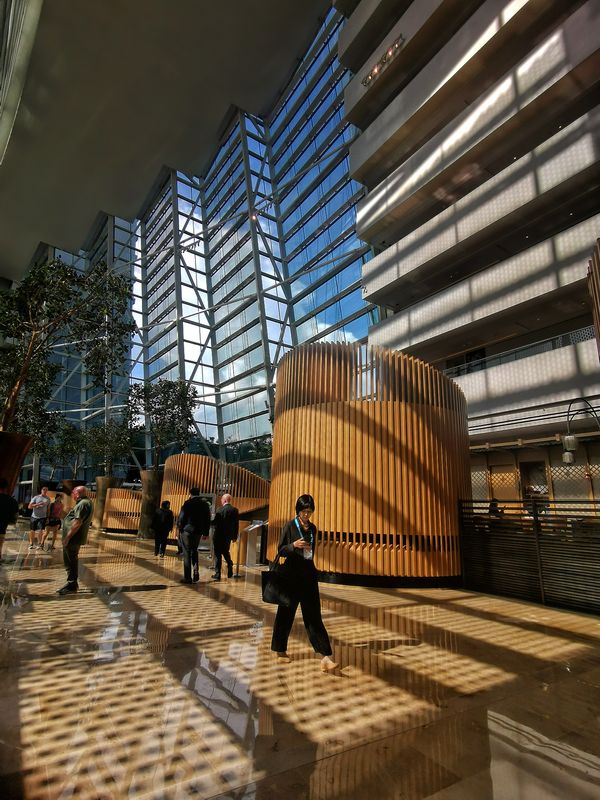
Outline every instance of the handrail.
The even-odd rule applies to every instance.
[[[551,351],[595,338],[594,326],[586,326],[586,327],[564,334],[546,339],[508,351],[490,356],[443,370],[446,376],[452,378],[458,377],[524,358],[543,352]]]

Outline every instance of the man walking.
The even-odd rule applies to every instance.
[[[220,580],[221,576],[221,571],[222,557],[227,562],[227,578],[233,577],[233,563],[230,554],[230,543],[237,540],[239,527],[239,516],[238,509],[231,504],[232,498],[230,494],[224,494],[221,499],[221,507],[216,511],[214,522],[214,530],[213,545],[215,557],[215,573],[211,576],[216,580]]]
[[[179,582],[187,584],[199,581],[198,558],[198,545],[201,537],[207,537],[210,529],[210,507],[206,501],[200,497],[200,491],[196,486],[190,489],[190,498],[184,502],[178,517],[177,524],[181,544],[183,548],[184,568],[184,576]]]
[[[8,525],[16,522],[18,515],[18,503],[8,492],[8,481],[4,478],[0,478],[0,563],[2,560],[2,552],[6,530]]]
[[[164,558],[168,535],[173,527],[174,517],[173,513],[170,509],[170,501],[163,501],[160,508],[154,514],[152,522],[152,528],[154,532],[155,544],[155,555]]]
[[[56,592],[60,595],[78,592],[78,556],[80,547],[86,543],[88,531],[91,523],[93,508],[92,501],[88,498],[85,486],[76,486],[72,492],[72,497],[75,503],[74,507],[69,512],[63,521],[62,528],[63,560],[67,573],[67,583]]]
[[[45,531],[47,514],[51,499],[48,495],[48,487],[43,485],[39,495],[34,496],[28,506],[32,511],[30,522],[29,541],[29,550],[33,550],[36,546],[34,542],[38,531],[40,531],[40,539],[37,545],[37,549],[43,549],[41,542],[41,532]]]

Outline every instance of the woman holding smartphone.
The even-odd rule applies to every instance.
[[[313,558],[317,530],[310,518],[315,509],[314,499],[311,495],[305,494],[299,497],[296,503],[296,517],[284,526],[279,543],[279,556],[286,559],[281,571],[289,583],[290,591],[293,601],[290,608],[279,604],[274,625],[271,648],[281,662],[289,663],[290,659],[287,653],[288,638],[293,624],[298,604],[300,604],[304,623],[311,645],[317,654],[321,655],[321,670],[326,671],[334,669],[338,666],[332,659],[332,651],[328,635],[322,620],[316,567]]]

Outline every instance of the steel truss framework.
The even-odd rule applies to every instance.
[[[169,170],[141,219],[132,223],[107,216],[81,259],[55,252],[81,266],[99,261],[130,276],[134,283],[133,314],[137,327],[126,376],[114,379],[112,397],[102,396],[90,388],[70,347],[56,353],[66,364],[52,403],[84,423],[94,417],[118,412],[129,380],[183,379],[197,386],[202,399],[196,413],[198,452],[241,461],[268,478],[268,462],[252,444],[271,434],[277,362],[295,344],[311,341],[365,342],[369,325],[376,321],[376,310],[362,300],[360,286],[361,265],[370,257],[370,249],[355,237],[355,208],[364,191],[348,178],[348,148],[356,133],[343,119],[343,91],[349,76],[336,59],[337,39],[343,18],[331,9],[290,84],[267,119],[259,119],[238,109],[211,165],[202,178]]]

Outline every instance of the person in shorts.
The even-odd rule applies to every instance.
[[[48,495],[48,487],[44,485],[41,489],[40,494],[33,497],[28,506],[32,511],[30,522],[29,541],[29,550],[38,549],[43,549],[41,542],[36,545],[35,541],[39,531],[40,538],[45,529],[48,512],[48,508],[52,500]]]
[[[52,536],[51,541],[48,546],[48,551],[53,550],[57,534],[62,524],[62,520],[64,515],[64,506],[62,500],[62,494],[57,493],[54,500],[49,506],[47,523],[41,537],[41,546],[43,550],[49,534]]]

